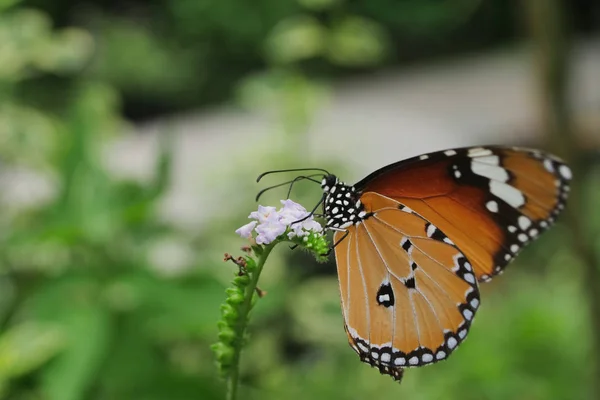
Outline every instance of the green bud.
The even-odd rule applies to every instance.
[[[227,303],[228,303],[232,305],[236,305],[240,304],[244,302],[244,295],[239,293],[239,291],[228,296],[227,301],[226,299]]]
[[[219,330],[220,331],[224,329],[229,327],[229,325],[226,321],[222,320],[220,320],[217,322],[217,326]]]
[[[222,318],[229,323],[235,323],[237,320],[239,315],[236,309],[229,304],[225,303],[226,304],[221,304],[221,306]]]
[[[237,294],[241,294],[243,293],[241,289],[237,288],[235,288],[229,287],[231,288],[227,288],[225,291],[228,297],[229,296],[235,295]]]
[[[232,329],[228,327],[226,328],[221,330],[218,335],[219,340],[224,343],[229,344],[233,343],[236,337],[236,332]]]
[[[252,272],[256,269],[256,263],[254,259],[250,257],[247,257],[246,260],[247,264],[246,267],[247,271]]]
[[[250,280],[248,275],[238,275],[233,279],[233,283],[236,287],[243,288],[247,286]]]
[[[211,346],[212,349],[215,354],[218,361],[221,365],[221,369],[222,368],[230,366],[233,360],[234,356],[234,350],[232,347],[221,342],[219,342]]]

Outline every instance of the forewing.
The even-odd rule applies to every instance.
[[[373,191],[404,204],[443,231],[473,265],[477,279],[486,281],[503,270],[525,245],[534,240],[554,222],[559,213],[563,210],[568,193],[571,174],[569,167],[556,157],[536,150],[491,146],[448,150],[424,155],[403,161],[378,170],[354,186],[365,195]]]

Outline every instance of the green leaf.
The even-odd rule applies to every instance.
[[[31,322],[27,322],[11,328],[0,337],[0,381],[5,381],[25,374],[36,369],[58,353],[65,346],[65,338],[63,333],[57,325],[53,324]]]
[[[41,389],[44,394],[44,398],[50,400],[78,400],[84,398],[84,395],[95,382],[99,368],[104,359],[110,342],[112,330],[110,316],[106,310],[91,305],[85,307],[79,306],[63,314],[64,324],[68,340],[68,346],[62,355],[57,358],[49,367],[44,370],[41,376]]]

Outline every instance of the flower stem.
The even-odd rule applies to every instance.
[[[228,376],[227,389],[227,400],[235,400],[237,395],[237,390],[239,379],[239,366],[241,355],[245,340],[245,335],[249,320],[248,316],[252,308],[254,298],[259,278],[267,258],[272,250],[279,241],[276,240],[264,247],[258,258],[256,268],[251,274],[251,278],[249,283],[245,289],[244,300],[239,309],[239,317],[238,322],[235,328],[237,339],[234,344],[234,353],[231,368]]]

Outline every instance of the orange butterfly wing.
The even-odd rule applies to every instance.
[[[448,150],[412,158],[378,170],[355,185],[356,190],[363,193],[361,199],[371,192],[376,192],[404,204],[435,225],[451,239],[473,265],[478,280],[486,281],[503,270],[521,249],[549,227],[563,208],[568,194],[571,171],[561,160],[553,156],[536,150],[493,146]]]
[[[431,223],[395,200],[373,193],[361,195],[361,201],[369,217],[334,234],[334,241],[339,243],[335,249],[339,279],[343,314],[350,344],[363,360],[400,381],[403,368],[424,365],[445,359],[465,339],[479,304],[479,293],[472,267],[456,245]]]

